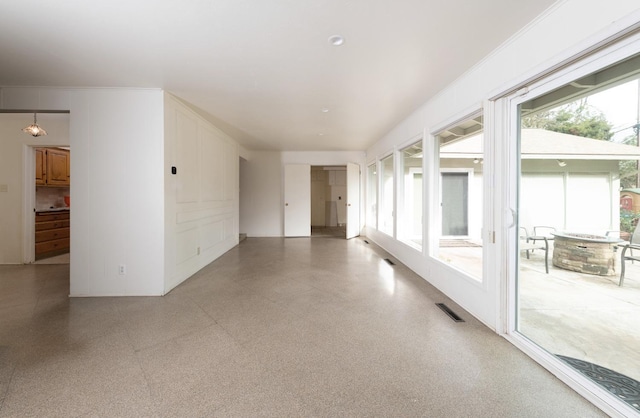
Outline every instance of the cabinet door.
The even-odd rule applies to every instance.
[[[70,180],[68,176],[68,167],[69,153],[67,150],[51,149],[47,149],[47,161],[46,165],[47,181],[47,185],[70,185]]]
[[[41,148],[36,148],[35,150],[36,164],[35,162],[36,168],[35,179],[36,185],[46,185],[46,150]]]

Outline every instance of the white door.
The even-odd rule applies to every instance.
[[[291,164],[284,167],[284,231],[285,237],[309,237],[311,234],[311,196],[310,192],[311,186],[310,165],[306,164]]]
[[[346,238],[348,239],[359,236],[360,230],[360,165],[353,163],[347,163],[347,192],[346,207],[347,211],[346,232]]]

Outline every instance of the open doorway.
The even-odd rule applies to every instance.
[[[311,235],[314,237],[333,237],[346,238],[347,210],[346,204],[347,194],[347,166],[311,166]]]
[[[35,148],[52,147],[50,148],[66,147],[70,146],[70,115],[68,111],[43,111],[2,109],[0,113],[0,176],[0,200],[2,200],[1,210],[4,221],[0,223],[0,229],[3,239],[0,245],[0,264],[29,264],[35,262],[36,165]],[[34,113],[37,113],[37,124],[48,133],[44,136],[35,136],[22,130],[35,121]],[[66,177],[68,168],[65,163],[63,172]],[[64,205],[64,195],[71,195],[65,192],[60,200]]]
[[[284,237],[307,237],[328,234],[332,236],[339,236],[349,239],[360,235],[360,165],[348,162],[346,166],[313,166],[306,164],[287,164],[284,168]],[[312,228],[316,233],[312,234]]]
[[[33,185],[35,189],[34,222],[34,252],[36,264],[70,264],[70,189],[71,185],[70,168],[71,153],[69,147],[38,147],[33,149],[33,156],[35,163],[35,180]]]

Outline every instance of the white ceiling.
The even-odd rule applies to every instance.
[[[211,120],[249,149],[300,150],[364,150],[401,120],[550,6],[555,0],[217,0],[137,0],[85,1],[0,0],[0,85],[162,88],[203,110]],[[330,46],[328,38],[338,33],[346,39],[341,47]]]

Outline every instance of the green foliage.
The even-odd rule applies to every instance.
[[[619,162],[620,187],[623,189],[635,188],[638,187],[638,160],[625,160]],[[627,145],[637,145],[638,138],[634,133],[624,138],[621,142]]]
[[[613,135],[612,128],[612,124],[608,122],[605,116],[602,112],[583,102],[575,102],[556,109],[525,116],[522,119],[522,128],[537,128],[542,129],[601,140],[610,140]]]
[[[621,209],[620,214],[620,231],[625,232],[633,233],[640,218],[640,213],[635,212],[623,209]]]
[[[623,189],[637,188],[638,163],[636,160],[625,160],[619,162],[620,187]]]

